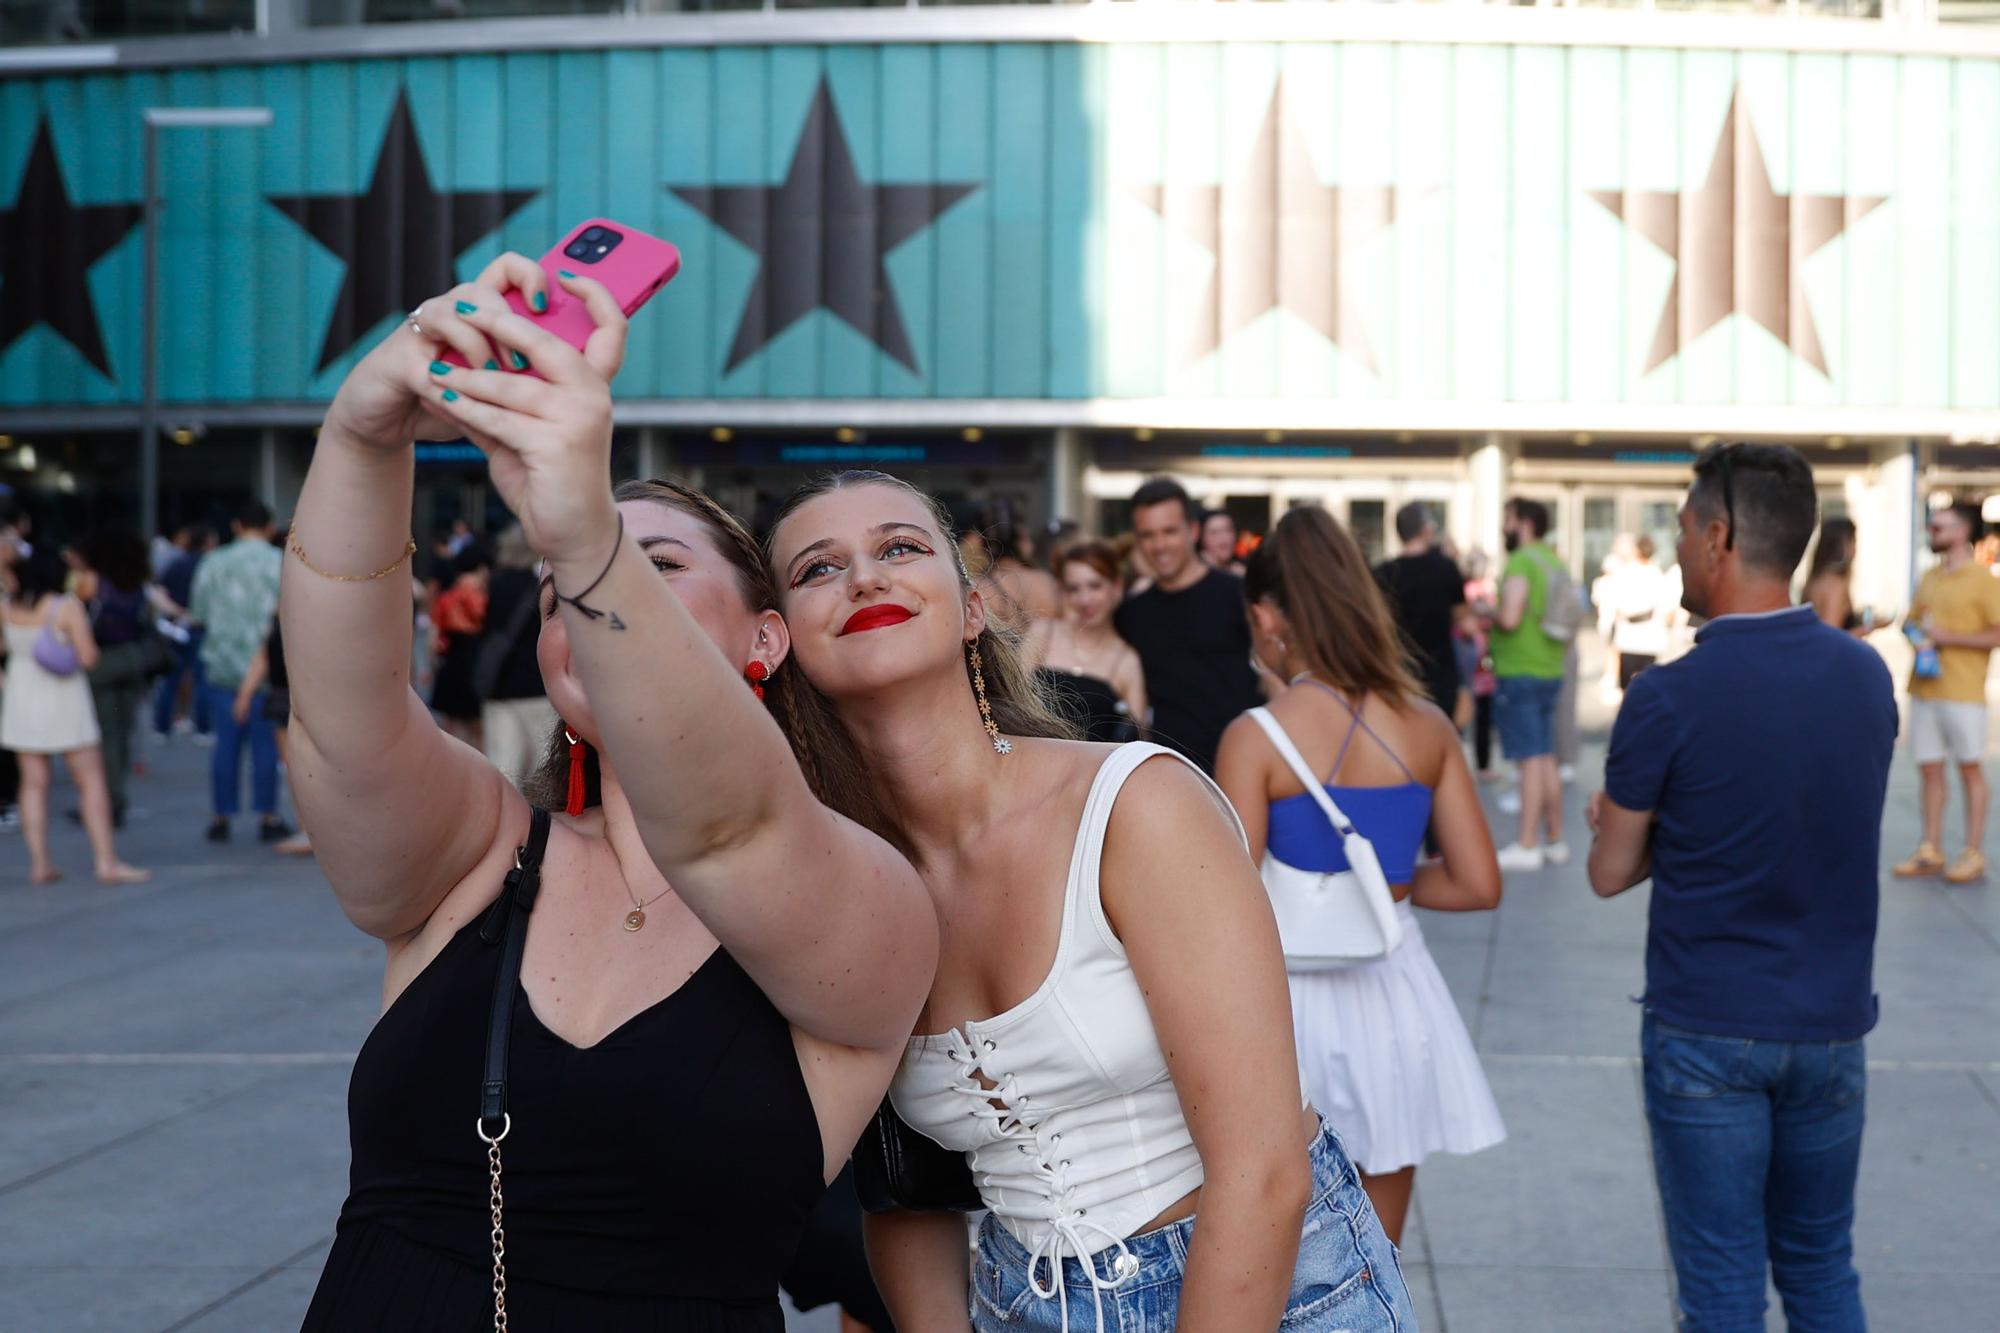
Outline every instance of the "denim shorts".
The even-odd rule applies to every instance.
[[[1324,1125],[1310,1148],[1313,1184],[1281,1333],[1398,1333],[1418,1327],[1397,1257],[1360,1185],[1359,1176],[1332,1128]],[[1019,1330],[1023,1333],[1094,1333],[1101,1325],[1092,1283],[1077,1258],[1063,1260],[1063,1298],[1039,1295],[1030,1281],[1030,1252],[990,1215],[981,1229],[972,1267],[970,1314],[975,1333]],[[1190,1217],[1125,1240],[1139,1267],[1123,1282],[1095,1293],[1105,1333],[1171,1333],[1178,1321],[1180,1291],[1197,1218]],[[1094,1255],[1099,1273],[1111,1272],[1115,1250]],[[1052,1290],[1046,1265],[1042,1268],[1042,1290]]]
[[[1494,701],[1494,720],[1506,759],[1516,761],[1554,754],[1555,711],[1563,683],[1560,678],[1498,677]]]

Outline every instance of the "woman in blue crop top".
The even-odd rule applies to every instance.
[[[1307,1091],[1345,1141],[1390,1239],[1399,1241],[1417,1166],[1429,1151],[1473,1152],[1501,1141],[1505,1131],[1465,1027],[1426,945],[1411,905],[1446,911],[1491,910],[1500,900],[1501,878],[1483,812],[1455,729],[1419,686],[1388,608],[1353,537],[1321,508],[1289,512],[1248,561],[1244,589],[1258,657],[1289,686],[1268,708],[1346,816],[1371,843],[1397,901],[1404,941],[1385,958],[1334,971],[1290,974],[1299,1061]],[[1243,819],[1253,855],[1321,873],[1348,870],[1340,837],[1252,717],[1231,725],[1219,748],[1216,777]],[[1434,834],[1441,858],[1421,860],[1426,828]]]

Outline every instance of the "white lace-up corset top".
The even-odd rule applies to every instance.
[[[908,1124],[946,1148],[967,1153],[982,1197],[999,1221],[1040,1261],[1058,1262],[1118,1246],[1121,1255],[1105,1287],[1129,1275],[1123,1239],[1203,1183],[1203,1172],[1140,986],[1104,913],[1099,890],[1100,859],[1111,811],[1124,782],[1141,763],[1159,754],[1187,762],[1162,746],[1136,742],[1121,746],[1105,761],[1087,796],[1068,875],[1060,937],[1052,967],[1036,992],[1006,1012],[945,1033],[913,1039],[891,1088],[892,1105]]]

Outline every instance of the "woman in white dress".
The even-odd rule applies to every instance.
[[[1424,941],[1413,905],[1443,911],[1489,910],[1498,904],[1502,881],[1479,797],[1451,719],[1428,700],[1410,667],[1389,609],[1356,542],[1325,510],[1313,507],[1291,510],[1247,561],[1245,585],[1256,653],[1266,667],[1291,684],[1267,709],[1356,829],[1370,840],[1397,903],[1403,942],[1387,957],[1334,971],[1294,972],[1289,978],[1299,1059],[1307,1093],[1346,1143],[1386,1232],[1399,1243],[1418,1164],[1432,1151],[1474,1152],[1503,1140],[1505,1130],[1464,1024]],[[1254,718],[1246,715],[1224,732],[1216,777],[1242,818],[1253,855],[1324,874],[1348,869],[1340,836]],[[1421,860],[1427,827],[1442,856]]]
[[[53,552],[37,551],[16,566],[17,588],[3,615],[7,653],[6,688],[0,698],[0,746],[17,754],[21,770],[19,798],[21,825],[30,852],[30,882],[48,884],[61,878],[48,853],[48,812],[54,755],[61,755],[80,791],[83,820],[92,848],[98,881],[112,885],[144,882],[150,873],[122,862],[114,845],[112,811],[88,675],[99,655],[84,606],[64,591],[66,568]],[[54,674],[35,659],[35,645],[45,628],[75,651],[76,668],[67,675]]]

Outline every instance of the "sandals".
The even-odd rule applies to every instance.
[[[1911,857],[1893,867],[1892,873],[1898,878],[1916,878],[1934,876],[1944,871],[1946,863],[1940,850],[1932,844],[1926,842],[1921,844]]]
[[[1986,862],[1982,852],[1977,849],[1968,847],[1961,852],[1943,872],[1944,881],[1951,884],[1969,884],[1983,879],[1986,874]]]

